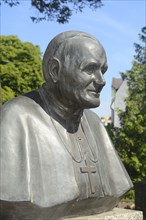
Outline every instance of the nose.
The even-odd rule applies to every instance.
[[[100,71],[95,77],[94,82],[93,80],[93,84],[95,88],[99,93],[105,85],[106,83],[103,75]]]

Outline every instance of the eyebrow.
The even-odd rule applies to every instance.
[[[80,69],[84,69],[85,67],[89,65],[93,65],[100,66],[101,64],[98,60],[90,59],[88,60],[84,60],[80,65]]]

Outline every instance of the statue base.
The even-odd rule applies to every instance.
[[[115,208],[111,211],[99,214],[91,215],[87,216],[77,217],[64,218],[64,220],[143,220],[143,215],[142,211],[133,210],[127,209]]]

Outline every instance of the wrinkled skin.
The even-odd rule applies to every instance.
[[[100,106],[100,93],[105,84],[104,76],[103,75],[107,69],[107,61],[105,52],[102,46],[97,42],[91,39],[86,38],[81,41],[77,40],[70,49],[69,48],[70,53],[66,53],[63,63],[61,69],[58,79],[59,89],[59,93],[66,101],[66,105],[68,103],[78,105],[79,108],[92,108]]]

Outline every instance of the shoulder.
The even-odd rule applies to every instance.
[[[91,121],[95,122],[95,123],[99,122],[97,123],[102,123],[99,117],[96,113],[91,110],[85,110],[84,113],[87,118]]]
[[[33,114],[31,113],[35,114],[35,110],[36,112],[37,108],[41,108],[40,107],[36,102],[31,99],[27,97],[23,96],[21,96],[21,95],[5,103],[1,108],[1,116],[2,120],[4,118],[10,117],[9,118],[13,119],[14,116],[18,118],[19,116],[23,115],[23,116],[27,114]]]
[[[85,110],[84,113],[84,117],[82,117],[86,120],[90,127],[91,129],[92,127],[93,131],[101,130],[105,130],[105,128],[100,118],[96,113],[91,110]]]
[[[9,101],[2,106],[0,117],[0,126],[1,128],[5,127],[5,129],[7,124],[10,128],[13,126],[17,129],[21,127],[25,129],[35,127],[36,130],[41,130],[42,126],[44,126],[48,128],[46,129],[51,129],[52,127],[52,122],[50,117],[41,106],[32,99],[25,96],[19,96]]]
[[[14,98],[8,101],[4,104],[2,106],[2,110],[5,109],[10,108],[14,108],[19,107],[17,108],[26,107],[24,106],[28,107],[28,105],[33,105],[33,100],[25,96],[21,95],[19,96]]]

